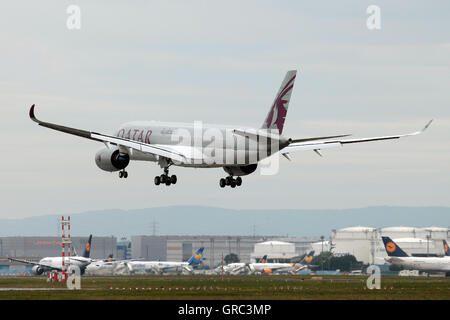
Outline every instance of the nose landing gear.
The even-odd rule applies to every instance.
[[[232,176],[229,176],[225,178],[221,178],[219,182],[220,187],[223,188],[226,186],[231,186],[229,187],[234,188],[237,186],[241,186],[242,182],[242,178],[241,177],[237,177],[235,180]]]

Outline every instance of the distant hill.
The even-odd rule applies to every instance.
[[[450,207],[390,207],[386,206],[336,210],[279,210],[275,209],[261,210],[241,210],[196,206],[170,206],[133,210],[122,210],[114,209],[71,214],[72,224],[71,228],[73,236],[85,236],[92,233],[97,236],[115,236],[148,235],[153,233],[154,220],[156,234],[177,235],[252,235],[255,231],[256,235],[305,236],[311,236],[330,235],[332,229],[359,225],[375,227],[398,226],[409,226],[422,227],[433,226],[448,227],[450,223]],[[58,222],[60,215],[46,215],[19,219],[0,219],[0,236],[57,236],[59,231]]]

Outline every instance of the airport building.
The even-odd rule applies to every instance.
[[[448,228],[434,227],[423,228],[407,227],[402,226],[398,227],[375,228],[360,226],[332,230],[331,240],[332,250],[333,254],[351,254],[355,256],[357,260],[361,261],[367,264],[385,264],[384,258],[387,256],[381,237],[387,236],[394,240],[404,251],[411,255],[418,256],[442,256],[444,252],[443,249],[443,239],[449,241],[450,232]],[[320,242],[313,244],[313,247],[318,247]],[[324,244],[329,247],[331,243],[327,242]]]
[[[132,236],[131,241],[131,258],[136,259],[154,260],[187,261],[198,248],[204,247],[204,264],[212,269],[222,263],[222,258],[231,253],[237,254],[241,262],[254,262],[266,254],[268,255],[270,259],[286,261],[296,256],[302,255],[311,249],[311,243],[317,241],[317,238],[291,238],[275,237],[253,236],[143,236]],[[277,242],[282,242],[282,244],[277,244]],[[266,242],[269,240],[277,240],[273,241]]]

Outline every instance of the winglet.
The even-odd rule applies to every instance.
[[[424,132],[425,131],[426,131],[433,121],[433,119],[432,119],[420,130],[409,134],[403,135],[405,136],[409,136],[418,135]]]
[[[30,109],[29,112],[29,116],[31,119],[32,120],[38,123],[40,123],[40,122],[35,116],[34,110],[35,106],[35,104],[33,104]]]
[[[433,121],[433,119],[431,119],[425,126],[421,131],[422,132],[423,132],[430,126]]]

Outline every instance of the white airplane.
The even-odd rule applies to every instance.
[[[216,274],[220,274],[223,272],[224,274],[231,275],[236,275],[242,273],[246,273],[248,272],[247,263],[244,263],[238,262],[236,263],[230,263],[226,265],[222,266],[218,266],[215,270]]]
[[[40,275],[47,272],[56,271],[62,271],[62,256],[56,257],[47,257],[43,258],[38,262],[27,260],[18,259],[12,258],[8,258],[9,260],[23,263],[33,265],[32,269],[32,273],[36,275]],[[82,256],[71,256],[70,258],[66,257],[65,262],[69,261],[70,265],[74,265],[79,267],[82,275],[84,273],[86,268],[93,260],[89,258],[91,245],[92,235],[90,235],[87,243],[86,244],[85,250]]]
[[[444,239],[444,246],[445,256],[441,257],[416,257],[410,256],[399,247],[391,238],[387,237],[382,237],[383,242],[388,256],[386,259],[387,262],[410,269],[413,269],[426,272],[445,272],[447,276],[450,276],[450,256],[447,255],[448,250],[448,246]]]
[[[126,264],[127,263],[134,260],[96,260],[98,261],[93,261],[87,266],[85,270],[85,274],[90,275],[113,275],[126,274],[130,272]]]
[[[244,273],[249,273],[254,274],[258,273],[265,274],[281,274],[285,273],[294,274],[299,271],[308,268],[308,266],[300,263],[267,263],[267,254],[256,263],[231,263],[227,265],[222,267],[220,266],[215,269],[216,273],[220,274],[222,271],[226,274],[233,275]],[[303,259],[308,265],[311,261],[312,255],[310,256],[306,255]]]
[[[266,262],[267,260],[267,256],[264,256],[260,262],[254,263],[250,263],[248,266],[250,273],[255,274],[294,274],[301,270],[306,268],[308,266],[294,263],[270,263]]]
[[[178,123],[151,121],[143,121],[129,122],[122,125],[111,135],[72,128],[38,120],[35,116],[35,107],[33,103],[29,113],[30,118],[41,126],[103,143],[107,146],[95,154],[95,162],[100,169],[111,172],[119,171],[119,178],[128,178],[127,167],[131,160],[154,161],[164,170],[163,174],[154,178],[155,185],[164,184],[168,186],[177,182],[177,175],[169,176],[169,167],[173,165],[183,167],[206,168],[223,168],[228,176],[220,179],[219,184],[222,188],[228,185],[234,188],[242,184],[242,177],[252,173],[257,169],[258,163],[274,154],[279,153],[290,160],[289,153],[306,150],[314,151],[320,155],[319,150],[338,147],[348,144],[373,141],[395,139],[419,134],[429,126],[431,121],[421,131],[405,134],[355,139],[341,139],[349,134],[317,137],[291,138],[282,135],[284,124],[297,71],[288,71],[265,119],[260,129],[238,126],[209,125],[198,123]]]
[[[220,265],[214,269],[216,274],[221,274],[223,273],[229,275],[248,274],[249,270],[248,265],[249,267],[249,263],[237,262],[233,262],[235,263],[230,263],[226,265]],[[258,262],[265,263],[268,255],[264,255]]]
[[[162,274],[163,272],[174,271],[183,272],[183,271],[191,273],[193,272],[193,268],[197,267],[200,263],[203,256],[203,252],[204,248],[202,247],[196,251],[190,259],[186,262],[160,261],[129,261],[122,263],[128,268],[128,272],[133,274],[136,273],[153,273]]]

